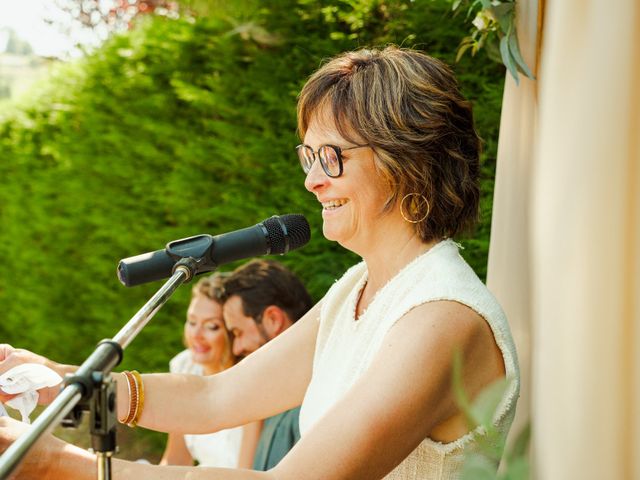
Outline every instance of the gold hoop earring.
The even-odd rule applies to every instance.
[[[430,205],[426,197],[419,193],[409,193],[404,196],[401,201],[400,206],[400,212],[403,219],[409,223],[415,224],[424,221],[428,216],[430,212]],[[417,220],[413,220],[407,217],[404,211],[403,206],[407,198],[409,198],[409,207],[410,211],[417,213],[421,210],[420,206],[418,203],[418,198],[421,198],[426,206],[426,212],[423,217]]]

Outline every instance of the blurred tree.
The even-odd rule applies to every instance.
[[[60,29],[68,34],[72,31],[82,31],[85,35],[95,38],[95,43],[98,44],[107,39],[111,34],[125,31],[131,28],[135,19],[143,15],[156,14],[177,18],[179,6],[177,2],[157,0],[54,0],[58,11],[66,14],[66,20],[61,21],[56,14],[56,20],[48,19],[49,23],[56,24]]]
[[[11,89],[9,85],[5,79],[1,78],[0,79],[0,99],[4,99],[12,97],[11,96]]]
[[[6,28],[2,30],[6,36],[6,40],[5,53],[13,54],[18,55],[31,55],[33,52],[31,45],[26,41],[20,38],[14,30],[10,28]]]
[[[55,0],[55,4],[60,11],[66,13],[71,23],[49,20],[66,29],[80,28],[99,36],[101,40],[105,40],[111,33],[123,32],[132,28],[134,21],[139,18],[150,15],[157,15],[175,19],[180,17],[215,16],[241,19],[250,16],[260,7],[261,3],[257,0],[237,0],[231,2],[227,0],[180,0],[176,1],[158,0]]]

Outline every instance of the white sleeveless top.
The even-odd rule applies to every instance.
[[[443,240],[410,263],[377,293],[365,312],[355,321],[354,317],[356,305],[361,289],[365,286],[368,273],[364,261],[349,269],[330,289],[323,299],[311,380],[302,405],[299,423],[302,437],[346,392],[366,370],[379,349],[386,334],[397,321],[413,308],[427,302],[445,300],[456,301],[469,307],[482,316],[490,326],[503,357],[509,386],[494,418],[494,423],[501,435],[506,436],[513,419],[519,388],[519,372],[515,348],[505,315],[496,300],[458,252],[458,245],[450,240]],[[482,431],[481,426],[452,443],[443,444],[427,438],[384,479],[391,480],[411,480],[415,479],[446,480],[459,478],[466,451],[474,450]]]
[[[192,457],[199,462],[200,466],[231,468],[236,468],[238,464],[243,433],[242,427],[223,430],[210,434],[184,434],[185,443]],[[203,367],[192,361],[190,350],[184,350],[173,358],[170,362],[170,369],[171,373],[203,375]]]

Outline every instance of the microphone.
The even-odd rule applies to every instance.
[[[215,270],[219,265],[254,256],[274,254],[283,254],[304,246],[310,239],[310,227],[305,217],[300,214],[288,214],[280,216],[273,216],[253,226],[214,236],[204,234],[173,241],[168,243],[165,249],[146,253],[120,260],[117,268],[118,278],[123,285],[130,287],[172,276],[174,266],[180,259],[190,257],[198,260],[197,273]]]

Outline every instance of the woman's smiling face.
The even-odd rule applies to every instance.
[[[191,301],[187,313],[187,318],[184,328],[184,338],[187,347],[190,351],[194,362],[203,366],[205,373],[217,371],[221,366],[226,350],[229,349],[228,342],[228,336],[222,314],[222,306],[217,302],[201,294],[195,294]]]
[[[375,164],[374,152],[369,146],[343,152],[342,157],[344,166],[342,176],[335,178],[328,177],[316,159],[305,179],[305,187],[314,194],[322,205],[323,233],[327,239],[339,242],[342,246],[358,253],[380,225],[376,225],[384,214],[388,216],[388,212],[383,213],[384,206],[390,194],[390,190]],[[357,145],[342,137],[335,126],[329,110],[321,109],[311,120],[304,137],[304,143],[316,151],[322,146],[327,144],[348,148]]]

